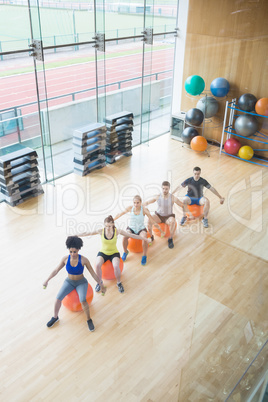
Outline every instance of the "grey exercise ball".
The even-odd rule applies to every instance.
[[[258,128],[258,124],[257,119],[253,116],[245,114],[246,115],[241,115],[236,119],[235,124],[235,130],[237,134],[244,136],[247,136],[245,137],[252,135],[256,132]]]
[[[197,103],[196,107],[202,111],[206,119],[214,116],[218,111],[219,106],[217,101],[215,98],[211,97],[207,96],[209,97],[204,97],[200,99]]]
[[[201,110],[196,108],[191,108],[193,109],[188,110],[186,114],[185,119],[186,123],[187,123],[194,126],[198,126],[202,123],[204,119],[204,115],[202,111]]]
[[[255,105],[257,101],[257,99],[253,94],[247,93],[240,96],[240,97],[237,104],[240,109],[248,112],[255,111]]]
[[[188,127],[184,129],[182,133],[182,139],[184,143],[190,144],[191,141],[194,137],[199,135],[198,131],[192,127]]]

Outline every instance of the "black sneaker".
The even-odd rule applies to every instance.
[[[49,327],[49,328],[53,326],[59,319],[59,317],[56,318],[52,317],[50,321],[47,323],[47,327]]]
[[[174,239],[170,238],[168,240],[168,246],[170,249],[174,248],[173,240]]]
[[[88,327],[91,332],[93,332],[95,329],[92,319],[88,319],[90,320],[87,320]]]
[[[117,286],[120,293],[124,293],[124,288],[121,282],[116,284],[118,285]]]
[[[151,237],[151,242],[155,241],[154,240],[154,235],[149,236]]]
[[[97,292],[100,292],[101,288],[99,284],[97,284],[95,288],[96,293]]]

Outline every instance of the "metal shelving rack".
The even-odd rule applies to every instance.
[[[266,167],[268,167],[268,159],[263,158],[255,155],[255,151],[268,152],[268,135],[265,134],[258,131],[254,134],[250,136],[243,136],[236,133],[233,125],[234,117],[236,117],[235,112],[237,112],[252,115],[258,117],[268,118],[268,116],[260,115],[256,113],[243,111],[236,106],[236,99],[232,99],[232,102],[226,102],[225,112],[221,139],[220,150],[220,154],[222,153],[231,157],[233,157],[247,162]],[[238,156],[229,154],[230,153],[225,152],[223,148],[225,140],[225,133],[226,135],[226,140],[232,137],[232,136],[244,139],[262,144],[262,146],[267,146],[266,148],[261,148],[253,149],[254,155],[252,159],[250,160],[243,159]],[[227,120],[228,110],[230,110],[229,117],[228,125],[226,125]]]

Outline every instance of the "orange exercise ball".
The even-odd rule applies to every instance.
[[[143,252],[142,240],[138,239],[129,238],[128,241],[128,249],[130,252],[139,253]],[[151,237],[150,236],[149,232],[147,232],[147,238]]]
[[[165,233],[165,237],[170,237],[170,233],[169,226],[167,224],[163,223],[162,223],[157,224],[161,227],[162,231],[166,232]],[[160,230],[156,227],[154,225],[153,230],[154,234],[160,237],[161,235],[161,234]],[[177,228],[177,223],[175,220],[175,228]]]
[[[238,154],[238,156],[243,159],[248,160],[249,160],[253,157],[254,153],[253,149],[249,146],[243,146],[239,149]]]
[[[189,210],[195,218],[199,217],[203,215],[204,206],[203,205],[199,205],[193,204],[192,205],[188,205],[188,208]],[[187,215],[188,216],[189,216],[188,212]]]
[[[207,140],[202,136],[195,136],[191,141],[190,145],[193,150],[198,152],[202,152],[206,150],[207,148]]]
[[[102,278],[108,280],[116,279],[115,278],[114,269],[111,261],[109,260],[107,260],[102,266]],[[121,273],[123,270],[124,264],[122,258],[120,258],[120,262],[119,266]]]
[[[70,310],[75,312],[82,311],[83,309],[81,304],[79,298],[77,291],[75,289],[72,291],[66,296],[65,297],[62,302],[64,306]],[[86,299],[89,305],[92,301],[93,297],[93,290],[90,284],[88,284]]]
[[[255,109],[256,113],[261,115],[268,116],[268,98],[262,98],[258,100],[255,105]]]

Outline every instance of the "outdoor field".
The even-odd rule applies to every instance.
[[[70,9],[40,8],[41,33],[43,41],[43,46],[49,46],[75,42],[91,41],[94,34],[94,14],[92,9],[82,11]],[[30,42],[31,35],[30,31],[29,14],[27,7],[23,6],[0,4],[0,51],[4,52],[23,49],[27,48]],[[101,31],[105,30],[106,39],[113,38],[140,35],[143,28],[143,14],[128,14],[98,11],[96,18],[96,31]],[[176,17],[154,16],[150,15],[146,17],[145,26],[154,28],[154,33],[173,31],[176,25]],[[31,12],[31,16],[34,34],[36,38],[40,37],[38,9],[33,8]]]

